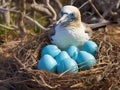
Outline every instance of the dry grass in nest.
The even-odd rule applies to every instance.
[[[97,65],[95,65],[92,69],[85,71],[80,71],[80,72],[68,75],[59,75],[57,74],[40,71],[36,69],[36,64],[40,57],[40,52],[43,46],[50,44],[47,35],[47,33],[44,33],[40,35],[35,37],[28,41],[24,44],[17,47],[16,48],[14,58],[12,58],[8,61],[3,61],[0,65],[1,70],[0,73],[4,74],[4,76],[1,76],[0,87],[1,90],[39,90],[46,89],[44,90],[53,89],[63,90],[65,89],[74,90],[72,89],[89,90],[119,90],[120,86],[120,76],[119,78],[120,72],[120,46],[119,44],[114,37],[116,35],[112,32],[114,32],[114,27],[112,28],[108,26],[108,27],[101,30],[95,31],[94,31],[92,39],[94,41],[99,45],[98,52],[96,56],[97,61]],[[6,63],[8,63],[6,68]]]

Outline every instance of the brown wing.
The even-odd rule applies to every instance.
[[[51,41],[51,35],[52,37],[55,33],[55,25],[53,25],[53,27],[52,25],[48,31],[48,36]]]

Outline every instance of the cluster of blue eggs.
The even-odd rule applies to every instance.
[[[41,53],[41,57],[39,61],[38,62],[37,66],[39,70],[43,70],[44,71],[57,73],[59,74],[65,72],[65,74],[69,74],[77,72],[80,70],[87,70],[91,68],[92,66],[96,64],[96,60],[94,56],[97,50],[97,44],[95,42],[91,41],[88,41],[83,44],[81,52],[76,46],[73,46],[73,45],[68,48],[64,51],[62,51],[55,45],[48,45],[43,48]]]

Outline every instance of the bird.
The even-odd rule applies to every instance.
[[[79,48],[80,50],[82,46],[86,41],[88,41],[89,40],[91,36],[92,30],[84,24],[81,20],[81,15],[79,9],[77,7],[70,5],[65,5],[67,6],[63,6],[63,8],[61,10],[61,17],[55,24],[51,29],[49,33],[48,34],[49,38],[51,43],[57,45],[60,49],[64,50],[71,46],[72,45],[73,45]]]

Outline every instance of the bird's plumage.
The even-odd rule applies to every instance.
[[[90,39],[90,35],[89,37],[88,33],[86,33],[87,30],[85,29],[87,29],[84,23],[81,22],[81,16],[79,11],[76,7],[69,5],[65,6],[64,6],[61,11],[62,15],[62,16],[57,22],[55,26],[51,29],[49,34],[50,38],[52,44],[56,44],[59,48],[64,49],[68,48],[69,46],[74,45],[80,48],[82,47],[80,46],[82,46],[84,42],[88,41]]]

